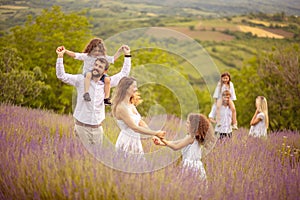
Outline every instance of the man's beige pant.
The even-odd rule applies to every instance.
[[[104,134],[102,126],[101,126],[97,128],[92,128],[88,127],[80,126],[76,124],[75,123],[75,128],[74,126],[75,131],[75,135],[80,138],[80,139],[86,148],[87,147],[95,145],[101,145],[103,141],[103,136]]]

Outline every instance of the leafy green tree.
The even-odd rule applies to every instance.
[[[270,125],[272,129],[292,129],[290,130],[300,129],[300,60],[300,54],[299,43],[294,45],[274,48],[272,52],[269,52],[259,60],[260,65],[259,66],[258,73],[264,84],[264,90],[266,93],[269,105],[269,112],[272,117],[270,117]]]
[[[267,53],[262,53],[257,57],[250,60],[246,66],[242,67],[242,70],[232,72],[233,80],[235,87],[238,99],[236,105],[238,117],[239,126],[250,127],[249,123],[255,111],[255,100],[257,96],[264,96],[267,98],[268,104],[270,124],[270,130],[281,130],[283,129],[300,130],[300,66],[299,59],[300,53],[298,44],[295,45],[274,47],[272,51]]]
[[[22,59],[19,57],[16,49],[6,48],[2,48],[0,55],[0,83],[1,81],[0,90],[0,102],[6,102],[19,105],[25,105],[32,104],[33,101],[37,107],[41,106],[42,102],[34,101],[42,92],[47,90],[47,87],[43,81],[43,77],[42,77],[40,68],[37,67],[32,70],[34,71],[23,70],[21,69],[23,65]]]
[[[56,47],[62,45],[71,50],[81,52],[83,49],[85,44],[92,38],[90,26],[87,18],[83,16],[83,13],[72,13],[66,14],[61,11],[60,7],[54,5],[51,10],[44,9],[40,15],[34,19],[29,15],[27,21],[24,26],[17,26],[12,29],[10,34],[1,39],[1,44],[16,49],[19,57],[22,61],[23,65],[9,65],[19,72],[23,71],[28,77],[35,76],[35,71],[39,71],[44,80],[40,80],[47,86],[47,90],[41,90],[40,93],[35,93],[31,89],[32,94],[35,98],[29,101],[25,99],[31,95],[23,96],[27,106],[35,107],[37,102],[43,102],[38,104],[42,107],[55,110],[55,111],[69,113],[72,109],[72,101],[70,97],[63,94],[72,94],[72,88],[61,83],[61,81],[57,80],[55,72],[56,55],[55,51]],[[66,58],[65,61],[66,71],[70,73],[77,73],[82,65],[80,61],[75,61],[71,58]],[[32,80],[37,80],[36,78],[32,78]],[[4,69],[1,68],[2,74]],[[9,81],[13,82],[14,78]],[[13,92],[18,92],[17,90]]]

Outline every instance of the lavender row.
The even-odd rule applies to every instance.
[[[202,199],[297,199],[300,193],[300,165],[299,160],[300,136],[298,132],[284,131],[270,133],[266,139],[248,137],[248,129],[241,129],[234,132],[232,138],[217,142],[213,150],[203,160],[207,173],[207,184],[199,183],[193,174],[182,175],[180,168],[181,164],[179,160],[162,169],[148,173],[132,174],[112,169],[94,158],[74,135],[73,130],[73,118],[69,115],[58,115],[48,111],[31,109],[8,105],[0,105],[0,143],[1,157],[0,170],[1,175],[0,184],[0,199],[198,199],[202,196]],[[109,115],[104,127],[106,135],[112,142],[117,138],[118,130]],[[143,141],[144,148],[148,151],[154,151],[162,147],[153,146],[151,142]],[[168,125],[167,130],[177,126]],[[179,123],[174,119],[170,119],[174,124]]]

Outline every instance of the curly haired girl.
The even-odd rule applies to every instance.
[[[214,138],[214,142],[216,140],[213,135],[213,129],[211,126],[209,121],[204,115],[196,113],[190,113],[187,118],[186,125],[187,130],[188,134],[183,138],[175,141],[171,141],[164,139],[160,139],[156,137],[153,137],[153,141],[156,145],[167,146],[173,150],[177,150],[182,149],[183,165],[183,169],[190,169],[193,171],[197,172],[199,176],[202,180],[206,179],[206,173],[203,165],[201,160],[204,153],[207,147],[204,147],[210,142],[212,143],[208,146],[212,147],[214,143],[213,140],[208,139],[209,137]]]

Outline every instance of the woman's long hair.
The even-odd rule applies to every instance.
[[[257,97],[258,103],[258,108],[257,108],[260,112],[264,113],[265,119],[265,125],[267,129],[269,126],[268,108],[267,101],[265,97],[263,96],[259,96]]]
[[[112,112],[113,116],[115,116],[117,107],[124,99],[126,97],[128,88],[136,81],[136,79],[132,77],[123,77],[119,82],[116,88],[112,97]]]

